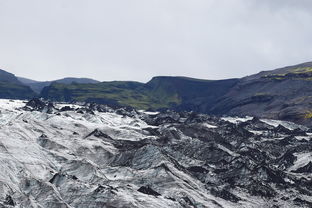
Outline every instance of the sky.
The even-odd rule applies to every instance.
[[[0,68],[20,76],[42,81],[47,80],[53,80],[65,77],[90,77],[101,81],[118,80],[129,80],[147,82],[154,76],[186,76],[204,79],[220,79],[241,77],[262,71],[312,61],[312,0],[306,0],[124,0],[0,0]]]

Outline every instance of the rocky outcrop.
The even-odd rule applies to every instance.
[[[23,107],[24,110],[29,111],[37,111],[49,113],[53,113],[55,109],[56,110],[52,102],[48,102],[38,98],[33,98],[35,99],[32,99],[26,103],[25,107]]]

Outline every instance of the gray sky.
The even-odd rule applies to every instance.
[[[94,78],[100,80],[133,80],[146,82],[154,76],[161,75],[172,75],[187,76],[206,79],[216,79],[236,77],[240,77],[261,71],[308,61],[312,61],[312,0],[306,0],[26,0],[0,0],[0,67],[17,75],[38,80],[51,80],[69,76]]]

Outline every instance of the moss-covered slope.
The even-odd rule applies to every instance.
[[[200,109],[200,106],[209,105],[216,100],[218,96],[225,94],[237,81],[236,79],[230,80],[216,81],[202,80],[180,77],[155,77],[149,82],[145,84],[137,82],[105,82],[94,84],[80,84],[74,83],[67,85],[58,83],[54,83],[48,87],[44,88],[41,94],[42,97],[46,99],[61,101],[80,101],[95,102],[99,103],[134,107],[138,109],[151,109],[155,110],[159,109],[168,108],[183,110],[191,110],[195,108]],[[204,107],[201,111],[205,111]]]
[[[3,70],[0,70],[0,98],[15,99],[27,99],[35,97],[36,95],[30,87],[24,85],[16,78],[14,74],[9,73]]]
[[[167,93],[160,93],[156,92],[154,93],[147,88],[146,88],[144,84],[136,82],[119,82],[104,82],[96,84],[80,84],[74,83],[69,85],[58,83],[54,83],[48,87],[44,88],[41,94],[42,97],[46,99],[61,101],[80,101],[93,102],[112,105],[123,106],[130,106],[139,109],[148,109],[150,108],[155,109],[171,107],[179,103],[180,102],[178,98],[175,94]]]

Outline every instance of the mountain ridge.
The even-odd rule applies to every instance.
[[[66,84],[71,84],[72,82],[83,83],[99,83],[99,81],[92,79],[88,78],[84,78],[66,77],[61,79],[50,81],[38,81],[21,77],[17,77],[19,81],[28,86],[34,91],[39,94],[41,94],[40,93],[44,87],[51,85],[54,81],[55,82]]]
[[[0,98],[17,99],[30,99],[36,95],[29,87],[20,82],[14,74],[8,72],[1,69],[0,70]]]
[[[263,71],[256,74],[237,79],[211,80],[198,79],[180,76],[158,76],[145,83],[130,81],[97,82],[96,80],[82,79],[81,83],[72,81],[79,81],[79,78],[65,78],[60,81],[45,83],[44,88],[40,82],[42,88],[38,96],[47,99],[54,101],[71,102],[93,102],[115,106],[126,106],[141,109],[159,111],[167,109],[171,109],[179,111],[192,111],[217,115],[246,116],[252,116],[293,121],[312,126],[312,62],[304,63],[268,71]],[[36,83],[31,80],[23,80],[33,87]]]
[[[220,98],[219,102],[210,112],[218,112],[233,115],[247,115],[294,121],[302,123],[307,123],[311,124],[311,120],[309,114],[312,108],[312,101],[311,97],[312,91],[312,62],[308,62],[302,64],[281,68],[274,70],[263,72],[250,76],[241,79],[236,86],[231,89],[226,95]]]

